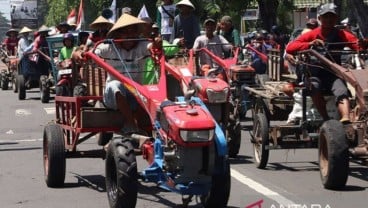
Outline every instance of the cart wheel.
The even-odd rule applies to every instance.
[[[229,157],[234,158],[238,155],[241,143],[241,129],[240,122],[236,122],[235,124],[231,124],[227,129],[228,139],[228,153]]]
[[[65,151],[63,130],[59,125],[55,124],[50,124],[45,127],[43,137],[43,150],[44,172],[45,180],[48,187],[62,187],[64,184],[66,169],[66,162]]]
[[[254,150],[254,155],[257,168],[262,169],[266,167],[268,161],[269,155],[269,151],[268,147],[269,143],[269,132],[268,134],[269,128],[268,121],[266,117],[263,113],[259,113],[254,116],[256,117],[255,118],[253,128],[253,132],[254,140],[253,144]]]
[[[43,75],[40,78],[40,84],[39,82],[40,90],[40,98],[42,103],[48,103],[50,99],[50,89],[47,85],[47,76]]]
[[[227,207],[227,205],[230,193],[231,186],[231,182],[230,165],[228,159],[226,159],[221,157],[217,159],[216,164],[217,169],[221,170],[223,171],[217,171],[217,173],[212,176],[212,183],[211,188],[209,193],[200,197],[202,203],[204,207],[208,208],[217,207]]]
[[[263,100],[262,98],[256,98],[254,101],[254,105],[251,112],[252,114],[252,118],[254,123],[255,123],[255,119],[257,114],[261,113],[265,115],[267,119],[267,117],[266,106],[264,105],[266,105]]]
[[[24,100],[26,97],[26,91],[25,80],[23,75],[19,75],[17,76],[18,92],[18,99],[20,100]]]
[[[320,134],[319,143],[319,164],[320,172],[322,183],[326,189],[338,189],[344,187],[347,181],[349,169],[349,154],[348,150],[349,146],[346,136],[345,132],[344,127],[339,121],[335,120],[330,120],[323,123]]]
[[[134,151],[131,141],[127,138],[118,137],[113,139],[110,143],[106,155],[105,169],[106,177],[106,190],[108,197],[110,207],[117,208],[123,207],[130,208],[134,208],[136,204],[137,198],[138,183],[137,178],[138,178],[136,157]]]

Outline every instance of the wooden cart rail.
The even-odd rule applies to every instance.
[[[123,126],[123,117],[119,111],[108,109],[101,105],[103,107],[86,107],[86,103],[95,103],[104,101],[102,97],[106,78],[106,71],[103,69],[98,67],[94,67],[94,65],[85,63],[82,68],[83,79],[87,86],[87,96],[72,97],[62,96],[55,96],[56,118],[56,123],[60,125],[64,130],[66,141],[65,145],[67,149],[76,151],[76,145],[86,140],[92,136],[100,132],[116,132],[121,130]],[[90,133],[80,139],[79,137],[81,133]]]

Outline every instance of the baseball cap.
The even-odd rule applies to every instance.
[[[327,13],[330,13],[337,14],[336,11],[337,6],[333,3],[325,3],[327,4],[323,4],[322,7],[321,5],[318,11],[318,15],[323,15]]]
[[[209,18],[204,21],[204,25],[205,25],[210,22],[216,23],[216,21],[214,19],[210,18]]]

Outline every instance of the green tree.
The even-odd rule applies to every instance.
[[[8,19],[5,18],[4,14],[0,12],[0,41],[3,42],[1,41],[5,38],[5,34],[6,32],[10,27],[9,23],[10,23]]]

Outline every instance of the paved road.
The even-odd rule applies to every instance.
[[[9,208],[95,208],[108,207],[104,178],[104,161],[100,159],[68,159],[65,187],[56,189],[47,188],[43,177],[42,154],[42,137],[43,127],[54,118],[53,100],[48,104],[42,104],[37,91],[27,92],[27,99],[19,102],[16,94],[9,90],[0,92],[0,207]],[[339,191],[331,191],[323,189],[321,185],[317,163],[317,149],[285,150],[271,151],[270,160],[266,170],[258,170],[253,163],[253,155],[248,132],[251,128],[251,122],[244,122],[242,135],[243,139],[240,155],[237,159],[231,159],[232,186],[229,207],[234,208],[242,208],[257,202],[262,202],[262,207],[273,208],[290,207],[317,208],[321,207],[325,208],[366,207],[368,195],[368,171],[366,166],[351,162],[350,174],[346,189]],[[162,191],[153,184],[140,183],[137,207],[180,207],[181,197],[176,194]],[[91,139],[78,148],[97,148],[95,139]],[[139,158],[138,162],[140,171],[147,164]],[[188,207],[201,207],[195,200]]]

